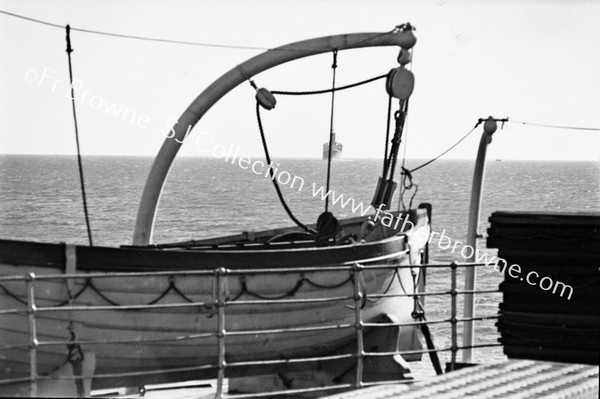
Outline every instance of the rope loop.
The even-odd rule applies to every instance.
[[[75,332],[71,329],[69,329],[69,336],[67,346],[68,353],[67,354],[67,358],[70,363],[81,362],[84,357],[83,352],[80,345],[76,343],[76,336]]]
[[[402,169],[401,174],[406,177],[403,181],[403,186],[406,190],[410,190],[413,188],[414,184],[412,180],[412,172],[403,166],[400,168]],[[406,184],[407,179],[408,180],[408,184]]]
[[[71,364],[73,371],[74,376],[76,377],[75,383],[78,397],[85,397],[85,389],[82,378],[81,380],[83,370],[82,363],[84,359],[84,354],[82,350],[80,345],[76,343],[76,336],[72,328],[72,322],[70,322],[69,331],[69,337],[67,345],[67,361]]]
[[[404,197],[406,193],[414,189],[410,197],[408,209],[412,209],[413,202],[415,198],[418,191],[418,185],[413,182],[413,177],[411,171],[401,165],[401,173],[402,177],[401,182],[400,203],[404,211],[408,210],[407,209],[405,204]]]

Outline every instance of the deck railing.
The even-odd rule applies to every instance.
[[[151,375],[199,371],[212,369],[216,371],[215,398],[232,398],[261,397],[310,392],[316,394],[362,387],[384,383],[406,383],[415,381],[411,379],[377,381],[365,381],[363,377],[365,358],[401,355],[427,354],[431,352],[450,352],[450,361],[447,366],[447,370],[455,370],[457,362],[457,353],[464,349],[500,346],[497,342],[484,343],[479,345],[461,346],[458,342],[458,328],[462,323],[497,319],[497,314],[484,315],[476,317],[459,317],[457,302],[459,295],[498,293],[500,290],[457,290],[457,271],[461,268],[483,267],[484,263],[453,263],[449,264],[402,265],[354,265],[330,267],[304,267],[300,268],[235,270],[220,268],[204,271],[146,272],[132,273],[99,273],[44,275],[0,276],[0,288],[4,288],[3,283],[18,281],[24,282],[27,288],[27,306],[20,309],[0,309],[0,322],[5,314],[26,314],[28,321],[29,337],[27,346],[10,346],[0,343],[0,359],[3,351],[14,349],[29,349],[30,376],[16,379],[0,379],[0,386],[18,383],[29,383],[31,397],[38,394],[38,382],[52,378],[38,373],[38,348],[68,344],[87,346],[121,344],[135,344],[171,341],[163,339],[153,341],[127,340],[39,340],[36,327],[36,316],[49,312],[93,312],[106,310],[117,311],[196,308],[209,306],[216,308],[217,328],[214,332],[174,336],[173,341],[195,340],[216,337],[218,348],[218,363],[194,366],[110,374],[94,374],[94,379]],[[53,280],[57,281],[135,277],[161,277],[174,278],[180,276],[212,276],[217,283],[212,302],[158,303],[146,305],[109,305],[87,306],[76,305],[54,306],[36,306],[36,286],[39,282]],[[340,360],[354,358],[356,362],[354,382],[334,384],[327,386],[248,394],[225,394],[226,370],[237,367],[269,366],[309,362]],[[241,335],[279,334],[324,331],[334,329],[354,329],[356,336],[356,352],[299,358],[226,362],[227,349],[226,338]],[[231,300],[227,297],[226,277],[240,275],[331,272],[350,273],[354,295],[346,296],[307,298]],[[285,303],[292,304],[331,302],[336,301],[353,301],[354,315],[353,323],[259,330],[241,330],[229,331],[224,327],[228,309],[235,306],[256,305],[266,306]],[[434,326],[448,324],[451,332],[450,345],[441,348],[406,351],[366,352],[363,341],[366,328],[422,326],[426,324]],[[412,297],[415,301],[434,296],[449,296],[450,317],[430,320],[417,320],[407,323],[376,323],[363,319],[362,301],[391,297]],[[388,269],[398,271],[403,268],[416,269],[450,269],[450,289],[435,292],[397,293],[366,293],[361,275],[365,270]],[[77,380],[85,377],[71,376],[57,378],[63,380]]]

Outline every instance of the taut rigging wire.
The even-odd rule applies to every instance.
[[[71,28],[71,30],[84,33],[101,35],[129,39],[163,43],[186,45],[205,47],[245,50],[260,50],[283,51],[305,51],[312,50],[309,48],[288,48],[282,49],[258,46],[251,46],[233,45],[186,41],[167,39],[138,36],[107,32],[80,28]],[[33,18],[18,14],[0,10],[0,14],[2,14],[21,19],[31,22],[62,29],[63,25],[58,24]],[[377,34],[364,40],[366,41],[395,32],[399,29],[401,29],[403,25],[399,25],[390,31]],[[356,43],[359,44],[363,41]]]
[[[216,44],[165,39],[122,34],[107,32],[78,28],[71,28],[71,30],[86,33],[122,38],[156,42],[187,45],[209,47],[224,48],[248,50],[270,50],[266,47],[250,46],[230,45]],[[52,27],[63,28],[62,25],[41,20],[1,10],[0,13],[17,18],[36,23]]]
[[[501,121],[504,123],[512,123],[531,126],[535,126],[569,130],[592,131],[600,131],[600,128],[584,127],[579,127],[559,125],[544,124],[538,123],[520,121],[508,120],[509,119]],[[464,136],[454,144],[446,150],[434,158],[417,167],[410,170],[411,173],[416,171],[432,163],[450,151],[458,145],[468,137],[484,120],[479,119],[475,126]]]
[[[552,128],[572,130],[593,131],[600,131],[600,128],[582,127],[578,127],[558,125],[545,124],[528,122],[520,121],[509,120],[505,122],[508,123],[513,123],[517,124],[535,126]]]

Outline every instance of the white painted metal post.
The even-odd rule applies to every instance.
[[[484,122],[484,131],[481,137],[473,177],[469,215],[467,243],[473,250],[472,256],[469,257],[468,262],[474,262],[476,258],[479,215],[480,217],[481,198],[483,187],[483,180],[485,172],[485,165],[487,145],[492,142],[492,134],[497,130],[497,124],[495,119],[491,116]],[[462,346],[466,348],[463,351],[463,362],[468,363],[472,362],[472,348],[474,341],[474,325],[472,321],[465,321],[463,327],[463,339]],[[476,271],[476,267],[467,267],[465,271],[465,291],[471,291],[475,289]],[[473,317],[475,294],[465,294],[464,305],[464,319],[469,319]]]

